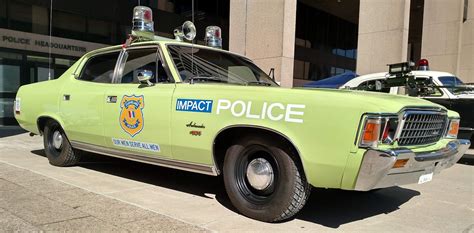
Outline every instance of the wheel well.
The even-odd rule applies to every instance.
[[[263,128],[241,127],[232,127],[224,130],[220,132],[217,136],[214,141],[213,152],[214,160],[219,171],[222,172],[225,155],[228,148],[238,139],[243,137],[247,135],[258,135],[262,137],[270,137],[274,140],[278,140],[284,142],[285,148],[282,148],[291,154],[296,155],[296,162],[303,170],[302,162],[299,153],[297,149],[290,140],[281,134],[272,130]]]
[[[38,118],[37,123],[37,125],[40,135],[42,135],[47,122],[51,120],[58,122],[55,119],[50,117],[45,116],[43,117]]]

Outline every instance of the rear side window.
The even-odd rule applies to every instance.
[[[112,81],[115,66],[119,53],[120,52],[114,52],[112,53],[103,54],[92,57],[88,60],[79,78],[79,80],[94,82],[101,83],[111,83]]]
[[[367,91],[378,92],[389,93],[390,91],[390,87],[388,87],[385,80],[384,79],[380,79],[378,80],[374,80],[366,81],[360,84],[357,89],[365,90]]]

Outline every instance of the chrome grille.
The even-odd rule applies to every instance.
[[[403,126],[398,140],[398,144],[402,146],[421,145],[428,144],[436,142],[442,138],[446,127],[447,121],[447,115],[445,112],[427,111],[406,111],[403,117]]]

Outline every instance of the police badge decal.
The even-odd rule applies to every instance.
[[[132,137],[133,137],[142,131],[144,124],[143,108],[144,108],[144,95],[137,96],[133,95],[129,96],[124,94],[120,105],[121,109],[119,121],[122,129]]]

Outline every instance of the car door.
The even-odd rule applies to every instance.
[[[105,92],[111,85],[113,74],[119,51],[105,53],[96,55],[86,60],[82,70],[78,74],[77,78],[72,78],[61,89],[61,95],[60,114],[63,121],[63,127],[69,140],[96,145],[104,146],[103,117],[103,104]]]
[[[171,157],[170,138],[170,116],[171,100],[175,86],[174,82],[163,69],[157,46],[150,47],[132,48],[123,51],[117,64],[115,82],[109,86],[105,92],[105,97],[103,101],[104,117],[104,133],[107,146],[112,149],[127,152],[132,152],[133,155],[138,155],[156,157]],[[151,71],[154,77],[151,81],[154,85],[141,84],[138,80],[138,74],[144,70]]]

